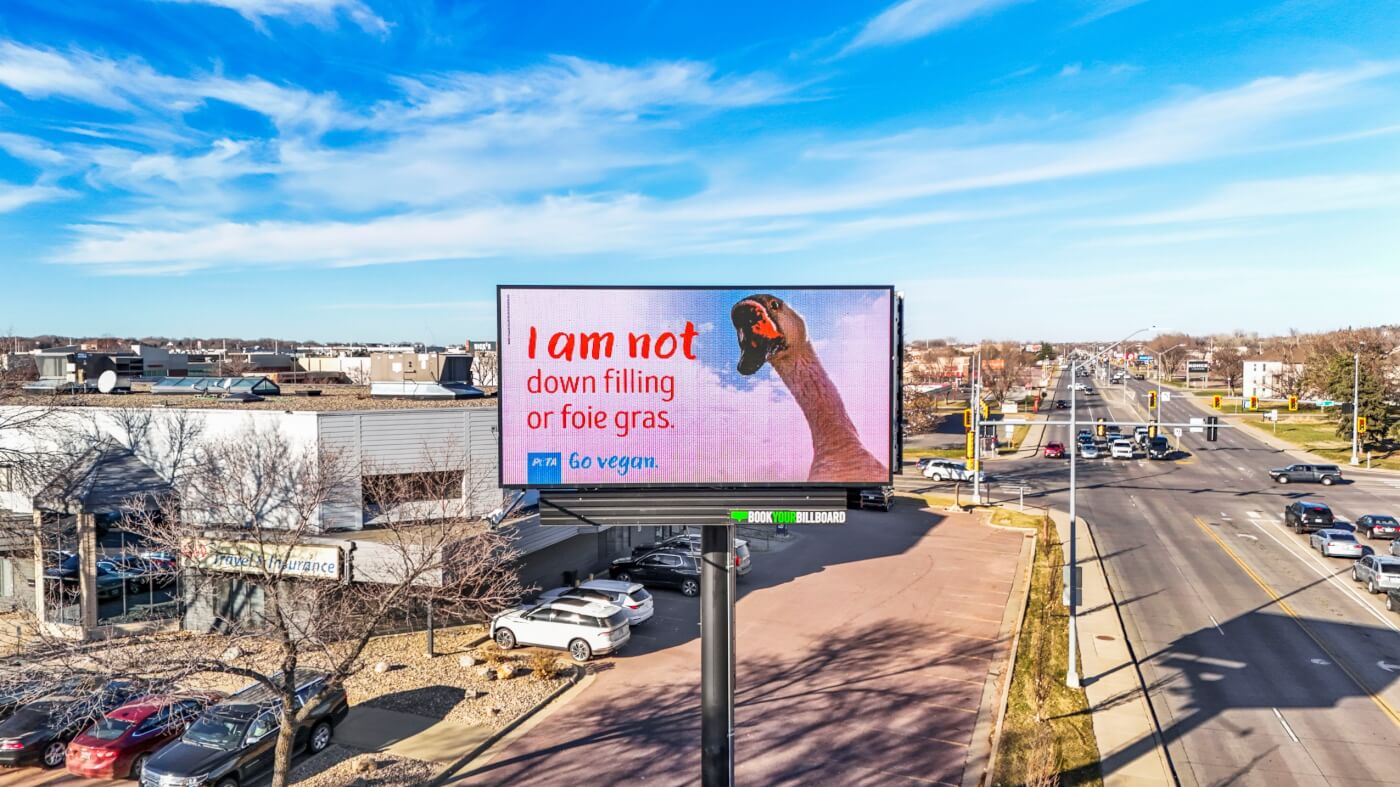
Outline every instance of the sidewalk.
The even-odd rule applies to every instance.
[[[1163,744],[1145,694],[1141,678],[1127,644],[1125,633],[1094,542],[1086,524],[1080,518],[1077,532],[1078,560],[1082,573],[1081,599],[1078,629],[1081,677],[1089,705],[1105,783],[1109,787],[1136,787],[1140,785],[1171,785],[1175,783]],[[1069,519],[1067,514],[1052,510],[1051,515],[1068,556]],[[1129,749],[1140,749],[1140,753],[1125,762],[1119,762]],[[1154,745],[1144,748],[1140,742],[1150,738]]]
[[[410,759],[441,764],[457,761],[494,734],[489,727],[440,720],[416,714],[378,708],[361,704],[352,707],[349,716],[335,729],[335,742],[352,748],[370,752],[385,752]]]

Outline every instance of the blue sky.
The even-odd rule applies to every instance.
[[[912,0],[866,3],[589,2],[391,3],[378,0],[6,0],[0,34],[0,332],[268,336],[309,339],[458,341],[493,334],[496,283],[893,283],[906,293],[911,335],[971,338],[1114,338],[1146,324],[1182,331],[1311,329],[1395,321],[1400,268],[1400,6],[1391,0],[1231,0]]]

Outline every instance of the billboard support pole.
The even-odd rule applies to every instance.
[[[731,526],[702,526],[701,620],[702,784],[706,787],[732,787],[734,780],[733,756],[735,663],[734,658],[734,608],[735,594],[733,530]]]

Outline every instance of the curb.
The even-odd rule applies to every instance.
[[[565,692],[576,686],[586,673],[582,666],[574,665],[572,677],[566,682],[526,712],[519,716],[507,726],[494,733],[456,761],[444,767],[427,783],[428,787],[438,787],[445,784],[455,774],[466,767],[474,760],[519,727]]]
[[[962,787],[975,787],[992,783],[1004,720],[1009,699],[1009,691],[1019,651],[1019,641],[1033,581],[1035,553],[1038,541],[1035,531],[1024,528],[1007,528],[987,522],[989,526],[1001,529],[1013,529],[1025,532],[1018,563],[1024,562],[1025,570],[1018,572],[1016,583],[1011,592],[1013,597],[1019,593],[1021,602],[1005,610],[999,634],[1006,632],[1009,626],[1012,633],[1009,645],[996,655],[985,682],[962,779]],[[993,716],[988,718],[987,709],[996,703]],[[983,767],[976,767],[977,762],[985,762]]]

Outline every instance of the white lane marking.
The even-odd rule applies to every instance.
[[[1319,666],[1331,666],[1331,662],[1325,659],[1319,658],[1313,658],[1309,660],[1313,664]]]
[[[1237,466],[1237,468],[1240,472],[1244,473],[1248,473],[1249,472],[1247,468],[1243,466]]]
[[[1256,510],[1252,510],[1247,512],[1247,514],[1251,519],[1255,519],[1259,518],[1261,512]]]
[[[1387,672],[1394,672],[1400,669],[1400,665],[1392,664],[1383,660],[1377,662],[1377,666],[1381,669]]]
[[[1218,621],[1214,616],[1208,613],[1208,616],[1217,630],[1221,636],[1226,636]]]
[[[1339,577],[1316,563],[1323,558],[1313,558],[1310,553],[1300,554],[1295,546],[1284,540],[1277,537],[1270,529],[1255,521],[1256,526],[1267,535],[1286,549],[1294,556],[1307,565],[1317,574],[1343,590],[1347,595],[1365,610],[1391,630],[1400,633],[1400,628],[1383,613],[1375,608],[1353,587],[1341,581]]]
[[[1250,534],[1244,533],[1237,533],[1238,537],[1249,539],[1251,540],[1258,541],[1258,537]]]
[[[1271,709],[1285,731],[1293,742],[1297,743],[1301,742],[1291,727],[1286,721],[1277,707]]]

